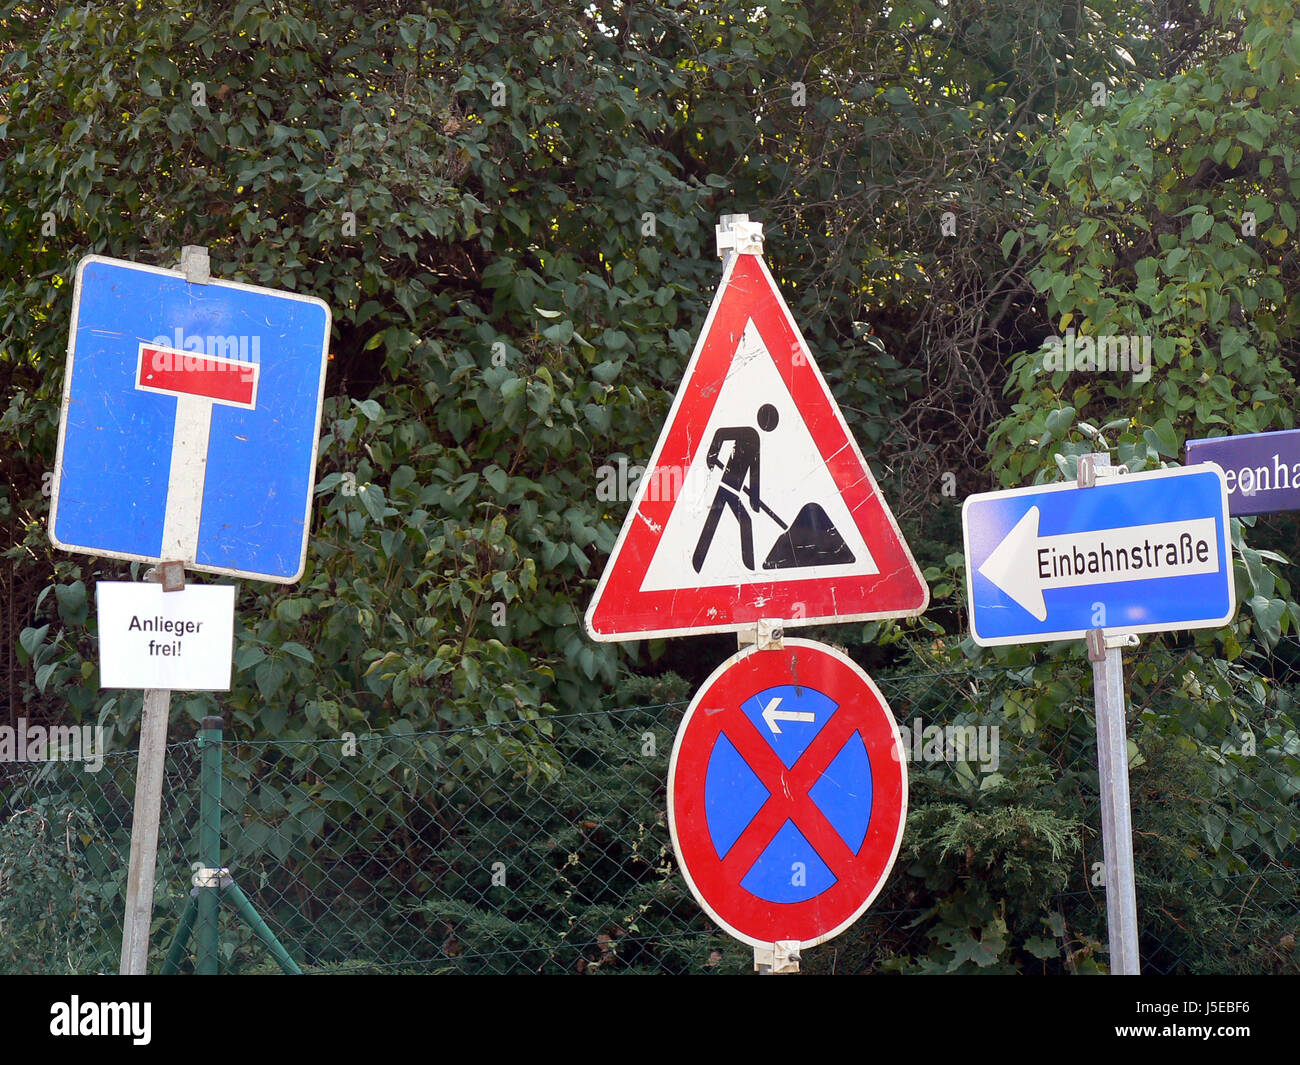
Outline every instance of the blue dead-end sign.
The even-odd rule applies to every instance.
[[[1070,483],[1029,487],[968,497],[962,508],[970,624],[974,641],[985,646],[1083,638],[1091,628],[1130,633],[1220,627],[1232,619],[1236,604],[1225,476],[1219,466],[1205,464],[1115,477],[1084,489]]]
[[[305,563],[331,321],[328,305],[316,298],[224,281],[193,283],[180,271],[90,255],[77,268],[50,524],[51,541],[64,550],[129,560],[180,560],[194,570],[287,583],[300,579]]]

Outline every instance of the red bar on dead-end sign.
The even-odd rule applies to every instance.
[[[252,409],[255,404],[259,368],[257,364],[175,349],[141,344],[138,366],[136,388],[172,395],[189,395],[207,398],[218,402]]]

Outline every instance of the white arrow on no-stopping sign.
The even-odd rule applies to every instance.
[[[781,734],[782,730],[776,722],[781,721],[811,723],[815,721],[815,713],[808,711],[804,712],[796,711],[782,711],[777,709],[782,701],[782,697],[774,697],[763,710],[761,716],[773,734]]]

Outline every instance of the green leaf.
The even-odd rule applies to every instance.
[[[374,400],[359,400],[353,399],[353,405],[365,415],[370,420],[374,422],[382,422],[384,417],[384,413],[378,402]]]
[[[44,664],[37,669],[35,675],[35,681],[37,690],[43,693],[50,678],[61,663],[55,661]]]
[[[1180,452],[1178,441],[1171,424],[1167,419],[1161,419],[1153,426],[1143,431],[1143,438],[1151,448],[1159,454],[1169,458],[1177,457]]]
[[[29,658],[33,656],[51,627],[47,624],[36,628],[24,628],[21,632],[19,638],[20,646]]]
[[[1253,596],[1248,603],[1260,628],[1261,635],[1269,647],[1276,645],[1281,635],[1281,619],[1287,605],[1283,599],[1266,599],[1262,596]]]
[[[68,626],[80,626],[86,623],[88,611],[86,587],[82,581],[76,581],[71,584],[56,586],[55,591],[60,616]]]
[[[382,488],[372,483],[358,486],[357,496],[366,511],[374,521],[379,522],[384,518],[385,502]]]
[[[1024,948],[1035,957],[1045,960],[1061,957],[1061,949],[1055,941],[1036,936],[1025,939]]]
[[[509,478],[507,473],[498,466],[493,465],[486,468],[483,472],[483,478],[498,495],[504,494],[507,490]]]

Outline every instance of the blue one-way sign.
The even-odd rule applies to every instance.
[[[1068,483],[969,496],[962,507],[969,611],[973,639],[984,646],[1083,638],[1091,628],[1130,633],[1223,626],[1234,616],[1236,600],[1229,532],[1227,490],[1223,471],[1214,464],[1119,476],[1084,489]]]
[[[78,264],[50,522],[50,540],[63,549],[105,557],[142,560],[179,560],[196,570],[290,584],[301,576],[305,560],[330,327],[330,310],[320,299],[229,282],[194,283],[178,271],[90,255]]]

